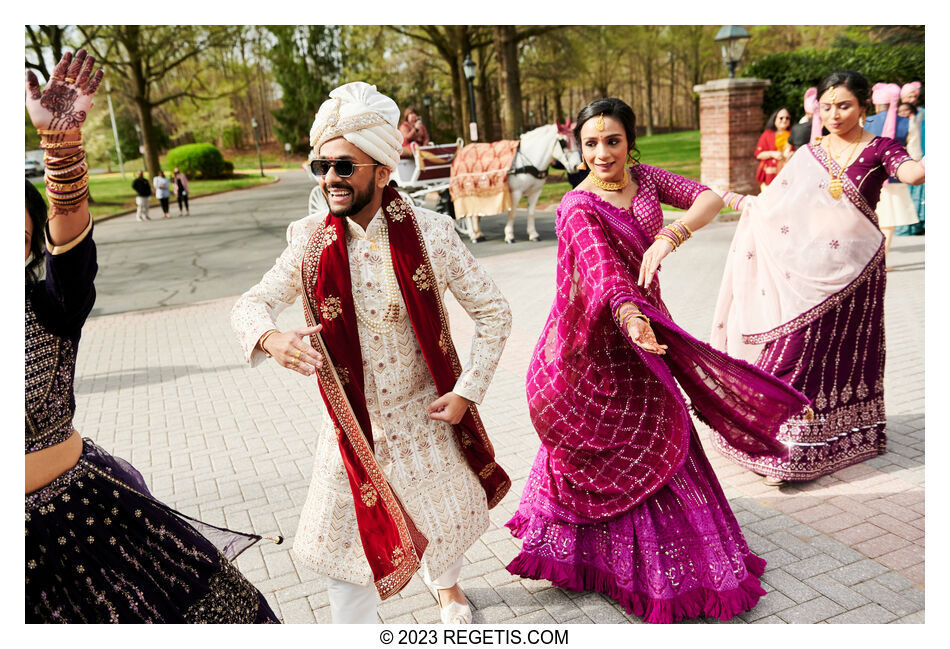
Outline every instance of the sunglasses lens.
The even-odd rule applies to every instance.
[[[338,176],[342,178],[350,177],[354,172],[354,164],[352,161],[344,160],[339,160],[335,162],[334,168]]]
[[[331,167],[335,170],[337,176],[344,178],[352,176],[355,168],[353,162],[348,160],[324,160],[320,159],[311,161],[310,166],[312,174],[318,177],[327,175]]]

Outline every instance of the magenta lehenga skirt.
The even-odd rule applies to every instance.
[[[506,524],[523,542],[522,550],[506,568],[512,573],[529,578],[550,580],[555,586],[574,591],[596,591],[617,600],[629,614],[640,616],[648,623],[666,623],[702,616],[727,620],[754,607],[765,592],[758,581],[767,562],[751,553],[693,428],[686,462],[656,494],[618,517],[593,524],[568,524],[572,515],[550,499],[542,485],[550,484],[548,452],[543,445],[535,460],[516,515]]]
[[[885,271],[883,257],[871,271],[869,277],[838,305],[800,329],[767,344],[756,363],[757,367],[772,374],[812,399],[814,420],[792,418],[782,425],[779,438],[786,442],[790,451],[787,457],[768,455],[753,457],[733,447],[713,430],[709,437],[717,450],[738,464],[759,474],[789,481],[811,480],[884,453],[886,446],[886,422],[883,391],[885,350],[884,345],[884,317]]]

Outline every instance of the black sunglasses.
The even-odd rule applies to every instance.
[[[355,167],[368,166],[375,166],[379,163],[372,163],[358,164],[346,159],[340,160],[315,159],[310,161],[310,168],[313,175],[317,177],[325,176],[331,167],[335,170],[337,176],[341,178],[347,178],[352,176],[355,171]]]

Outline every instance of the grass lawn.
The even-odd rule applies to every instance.
[[[124,180],[119,173],[99,174],[90,176],[90,192],[95,202],[89,206],[94,220],[107,216],[135,209],[135,193],[130,187],[135,174],[127,174]],[[274,176],[261,176],[257,174],[239,174],[232,178],[216,180],[189,180],[190,199],[209,194],[232,189],[274,182]],[[40,177],[32,180],[45,198],[44,180]],[[177,213],[176,197],[172,194],[170,213]],[[153,195],[150,205],[154,210],[160,204]]]
[[[642,136],[637,139],[636,145],[640,152],[640,162],[656,166],[691,179],[700,180],[700,132],[696,130],[667,134],[661,134],[648,137]],[[564,171],[551,168],[549,178],[542,191],[538,204],[543,205],[559,202],[565,193],[571,189]],[[523,198],[518,207],[527,209],[527,200]],[[663,207],[669,211],[676,208]],[[562,180],[553,182],[556,178]]]

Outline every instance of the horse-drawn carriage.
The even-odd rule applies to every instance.
[[[569,172],[573,172],[581,157],[568,147],[568,140],[555,124],[548,124],[523,134],[519,140],[463,145],[461,138],[454,143],[411,147],[412,158],[402,158],[392,179],[401,196],[411,204],[422,205],[427,195],[438,193],[433,209],[456,218],[456,228],[474,242],[484,240],[479,223],[481,217],[506,212],[505,241],[515,243],[514,228],[515,210],[522,197],[528,198],[527,233],[529,240],[536,241],[540,238],[534,224],[534,213],[550,167],[555,160]],[[312,213],[328,210],[319,185],[310,192],[309,209]],[[505,200],[493,200],[493,192],[500,192]],[[304,165],[306,172],[316,181],[308,166]],[[506,151],[508,155],[498,155],[497,151]]]

